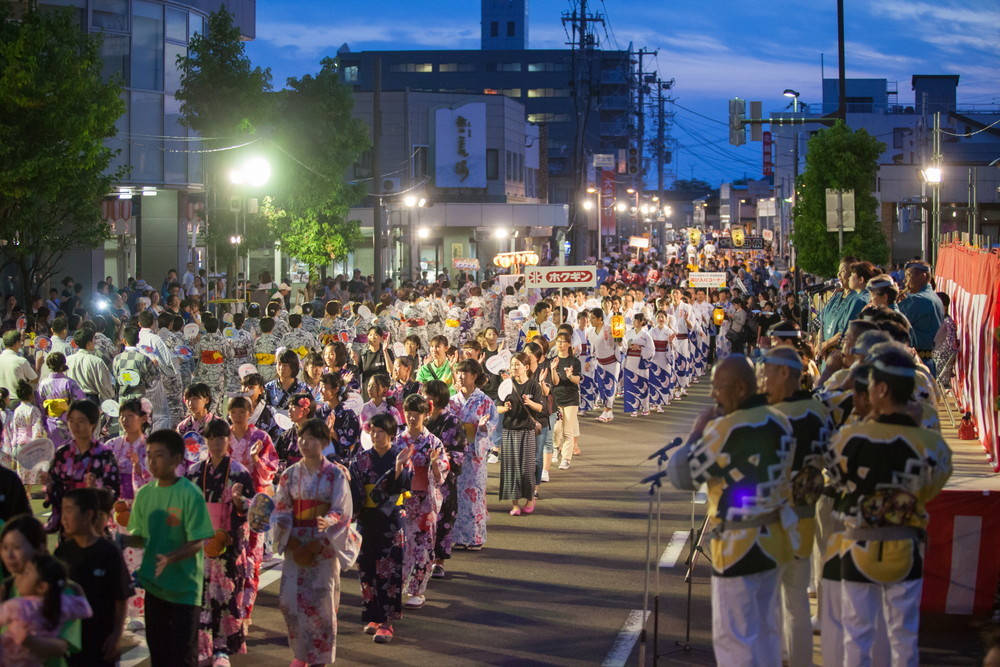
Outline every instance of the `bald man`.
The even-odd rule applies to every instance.
[[[809,392],[801,389],[801,380],[804,364],[797,351],[789,346],[779,346],[770,350],[763,358],[762,388],[770,404],[789,419],[795,441],[791,468],[790,503],[798,518],[797,528],[799,545],[792,561],[781,570],[781,597],[783,613],[783,642],[789,665],[795,667],[812,665],[813,645],[811,616],[808,591],[811,574],[810,565],[816,531],[816,507],[824,488],[824,455],[833,427],[829,410]]]
[[[699,416],[687,443],[668,462],[668,477],[678,489],[694,490],[707,483],[709,521],[706,529],[711,537],[713,642],[716,661],[722,665],[781,665],[778,593],[781,567],[792,560],[792,546],[784,526],[794,526],[797,519],[788,502],[791,465],[794,451],[793,431],[788,418],[767,404],[767,395],[758,394],[755,368],[744,355],[730,355],[716,365],[712,378],[712,396],[718,404]]]

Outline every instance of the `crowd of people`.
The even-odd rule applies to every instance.
[[[9,575],[0,598],[29,600],[10,610],[24,620],[3,634],[2,650],[83,665],[115,664],[122,633],[144,627],[153,665],[229,664],[229,656],[246,651],[263,563],[282,554],[280,600],[295,666],[333,662],[342,572],[355,567],[360,578],[363,629],[377,643],[390,643],[403,610],[423,607],[431,579],[441,579],[454,550],[477,552],[487,544],[487,466],[499,465],[499,498],[514,516],[532,515],[551,474],[568,474],[581,446],[580,420],[641,419],[678,401],[715,365],[712,393],[719,405],[700,418],[686,450],[670,463],[684,488],[709,484],[714,600],[716,651],[729,664],[767,664],[779,644],[777,587],[785,589],[785,649],[791,665],[808,664],[802,642],[812,632],[805,589],[822,574],[823,643],[850,645],[823,664],[866,664],[858,657],[887,642],[906,665],[915,636],[912,614],[897,611],[919,597],[919,540],[927,519],[923,505],[947,477],[947,450],[936,428],[932,318],[944,319],[940,301],[926,286],[927,266],[916,261],[906,268],[905,300],[895,280],[863,262],[844,261],[843,284],[818,312],[821,289],[801,292],[769,254],[722,252],[709,235],[682,248],[672,242],[662,256],[613,255],[600,260],[596,288],[563,291],[527,289],[521,276],[499,275],[478,282],[465,275],[376,287],[360,275],[311,281],[297,293],[263,273],[253,291],[262,302],[208,303],[226,288],[189,265],[182,279],[172,270],[157,291],[140,278],[118,292],[107,279],[91,297],[72,281],[25,309],[9,298],[3,320],[0,386],[4,422],[0,482],[6,489],[0,555]],[[19,453],[45,437],[55,449],[47,469],[21,467]],[[690,276],[697,271],[723,271],[734,288],[691,288]],[[27,494],[43,495],[51,513],[45,526],[28,514]],[[893,597],[892,613],[878,626],[880,595]],[[45,535],[59,534],[57,559],[46,555]],[[869,462],[871,447],[884,444],[895,453]]]

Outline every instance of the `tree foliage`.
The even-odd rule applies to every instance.
[[[325,58],[317,75],[287,80],[288,89],[277,93],[275,118],[282,120],[274,127],[274,197],[264,208],[264,214],[281,244],[282,250],[315,268],[323,267],[346,256],[362,238],[357,220],[348,220],[350,208],[364,197],[367,188],[362,184],[351,184],[345,180],[349,168],[370,145],[368,130],[361,121],[352,117],[353,99],[350,89],[338,81],[336,60]]]
[[[254,134],[257,126],[267,117],[266,93],[271,90],[271,70],[252,66],[240,37],[239,29],[233,22],[233,16],[223,7],[209,15],[205,34],[197,34],[190,41],[187,55],[178,57],[181,86],[175,96],[181,104],[181,122],[204,136],[210,146],[227,144],[234,137]]]
[[[793,210],[794,224],[792,239],[796,247],[797,261],[802,270],[824,276],[835,276],[841,255],[851,255],[879,264],[888,260],[888,247],[877,216],[878,202],[873,192],[878,170],[878,158],[886,146],[861,129],[852,132],[841,120],[833,126],[822,130],[810,139],[805,169],[797,183],[797,200]],[[844,233],[843,252],[838,251],[837,232],[827,232],[825,195],[827,188],[854,190],[856,231]]]
[[[674,191],[687,192],[702,192],[706,194],[710,193],[715,189],[707,182],[700,179],[677,179],[672,184],[670,189]]]
[[[98,39],[80,30],[67,11],[41,10],[31,4],[18,20],[8,20],[0,8],[0,256],[20,272],[24,301],[53,276],[67,250],[92,249],[109,237],[110,229],[101,212],[101,200],[125,174],[125,169],[110,169],[115,152],[105,146],[104,140],[116,134],[116,121],[124,112],[119,82],[103,82]]]

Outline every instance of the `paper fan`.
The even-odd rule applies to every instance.
[[[365,321],[371,320],[373,314],[367,306],[362,305],[358,307],[357,315]]]
[[[486,361],[485,365],[487,370],[494,375],[498,375],[502,372],[508,370],[512,356],[509,350],[502,350]]]
[[[277,425],[283,430],[287,431],[293,427],[293,423],[289,416],[285,413],[281,412],[275,412],[274,416],[274,420]]]
[[[21,467],[27,470],[34,471],[47,470],[54,457],[55,449],[54,443],[49,438],[36,438],[19,447],[14,454],[15,459]]]
[[[392,348],[394,353],[397,357],[402,356],[406,356],[407,352],[406,348],[404,344],[399,342],[394,343]]]
[[[498,396],[501,401],[505,401],[510,397],[513,392],[513,383],[512,379],[508,378],[501,382],[498,388]]]
[[[140,382],[140,375],[133,370],[129,369],[123,369],[118,373],[117,378],[118,384],[127,387],[136,387]]]
[[[259,372],[254,364],[247,363],[242,365],[238,369],[238,376],[242,379],[250,375]]]
[[[183,435],[185,450],[185,460],[189,463],[197,463],[207,458],[207,449],[206,442],[202,435],[194,431],[189,431]]]
[[[186,324],[183,328],[183,334],[185,338],[189,340],[193,339],[197,337],[199,332],[199,328],[198,324],[191,322],[193,323]]]
[[[103,413],[109,417],[116,418],[120,415],[120,408],[119,403],[111,399],[106,399],[100,406]]]

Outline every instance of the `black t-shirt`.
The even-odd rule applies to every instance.
[[[486,369],[486,362],[499,353],[499,347],[496,351],[491,351],[484,349],[483,354],[482,367],[487,378],[486,383],[481,389],[484,393],[496,403],[500,403],[498,396],[498,389],[501,379],[499,375],[493,373]]]
[[[363,399],[368,400],[367,387],[369,379],[375,375],[380,374],[390,375],[385,359],[385,354],[382,347],[373,352],[370,347],[366,348],[359,358],[361,374],[361,391]],[[391,350],[388,350],[390,359],[395,359],[394,355]]]
[[[521,430],[534,429],[533,419],[539,419],[539,413],[527,407],[523,402],[521,397],[526,397],[536,403],[543,403],[542,390],[537,380],[530,377],[523,385],[513,381],[513,392],[507,399],[511,405],[511,410],[503,414],[503,429],[508,430]]]
[[[579,386],[570,381],[567,377],[571,369],[573,375],[579,378],[582,374],[582,367],[579,359],[571,354],[565,358],[557,357],[559,384],[551,383],[551,390],[557,407],[580,406],[580,395]]]
[[[0,465],[0,521],[5,522],[14,516],[24,513],[30,513],[31,510],[25,488],[19,476],[13,471]]]
[[[93,611],[93,617],[82,620],[82,648],[80,652],[70,657],[70,665],[107,665],[101,658],[105,641],[115,630],[115,603],[119,600],[127,600],[133,593],[130,576],[124,559],[117,545],[108,538],[100,538],[88,548],[80,547],[75,540],[69,539],[60,544],[54,555],[65,562],[69,570],[70,578],[82,588]]]

